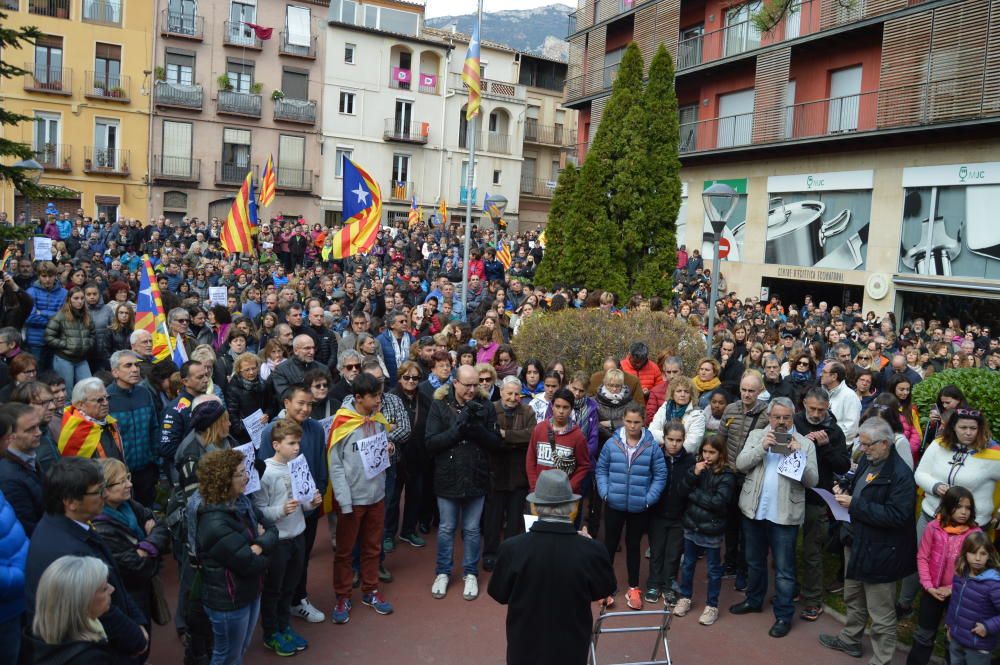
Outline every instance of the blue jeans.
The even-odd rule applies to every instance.
[[[683,544],[684,550],[679,588],[680,596],[691,599],[693,591],[693,581],[698,558],[701,553],[705,553],[708,569],[708,580],[706,606],[717,608],[722,584],[723,569],[720,547],[703,547],[684,537]]]
[[[214,639],[212,655],[210,665],[242,665],[244,656],[250,643],[258,619],[260,608],[260,600],[259,595],[252,603],[240,609],[229,611],[219,611],[206,607],[206,613],[211,621]]]
[[[73,362],[57,355],[53,357],[53,370],[65,381],[66,385],[67,397],[71,394],[73,388],[80,380],[92,377],[89,364],[85,361]]]
[[[454,538],[460,512],[462,521],[463,565],[463,575],[478,575],[478,565],[480,557],[480,543],[481,537],[480,524],[485,498],[481,496],[469,498],[457,499],[436,498],[440,516],[437,539],[437,554],[435,575],[442,574],[450,575],[453,567]]]
[[[775,619],[791,622],[794,612],[794,605],[792,601],[795,591],[796,576],[795,549],[798,527],[793,525],[781,525],[765,520],[754,520],[743,517],[743,529],[745,544],[745,556],[748,569],[747,604],[757,608],[763,607],[764,599],[768,586],[768,576],[767,559],[769,550],[773,558],[775,571],[775,594],[773,608]]]

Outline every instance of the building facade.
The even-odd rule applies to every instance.
[[[25,76],[0,80],[0,103],[7,111],[32,117],[34,121],[6,127],[6,138],[29,146],[44,169],[41,184],[63,187],[71,195],[50,201],[62,212],[76,213],[78,209],[91,216],[106,215],[108,219],[145,216],[149,205],[149,189],[146,178],[148,156],[153,12],[150,3],[133,0],[3,0],[0,6],[6,15],[5,28],[36,26],[44,35],[34,44],[22,44],[22,50],[8,49],[3,58],[28,71]],[[30,209],[31,216],[40,216],[49,201],[24,201],[18,193],[5,189],[3,205],[14,219]]]
[[[151,215],[179,220],[185,216],[226,219],[232,200],[249,171],[257,183],[269,157],[273,158],[278,194],[270,207],[260,212],[263,219],[281,216],[321,222],[320,191],[322,92],[328,0],[157,0],[156,5],[150,148]],[[257,32],[250,23],[272,32]]]
[[[1000,59],[999,2],[995,0],[860,0],[850,3],[804,0],[770,32],[761,34],[751,20],[761,3],[722,3],[715,0],[587,0],[570,19],[571,52],[565,104],[580,111],[581,136],[592,141],[626,44],[635,40],[647,62],[662,41],[676,60],[682,175],[687,195],[679,221],[678,240],[712,257],[711,236],[700,197],[704,187],[722,179],[742,194],[724,233],[723,273],[740,296],[774,295],[799,303],[806,292],[835,304],[861,302],[865,310],[894,311],[902,317],[954,315],[988,321],[998,317],[988,299],[1000,297],[1000,240],[988,215],[1000,202]]]

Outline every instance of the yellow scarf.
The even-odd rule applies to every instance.
[[[353,433],[358,428],[369,423],[381,423],[388,431],[392,427],[380,412],[370,416],[363,416],[352,409],[341,407],[335,414],[331,427],[331,431],[326,448],[327,463],[329,466],[329,457],[334,447]],[[333,511],[333,482],[332,477],[327,486],[323,504],[324,512],[329,513]]]
[[[707,382],[703,381],[697,376],[692,379],[692,383],[701,395],[705,394],[717,388],[722,384],[720,380],[717,376]]]

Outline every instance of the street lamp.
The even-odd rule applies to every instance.
[[[737,192],[729,185],[722,183],[715,183],[703,191],[702,195],[705,211],[713,231],[713,259],[708,328],[708,350],[711,355],[716,313],[716,302],[718,298],[718,285],[720,266],[720,242],[725,225],[735,208],[738,198]]]
[[[23,173],[25,180],[34,185],[38,184],[44,172],[44,167],[39,162],[32,158],[21,160],[12,165],[12,168],[20,169]],[[25,218],[26,224],[30,224],[30,198],[27,193],[21,192],[25,200]]]

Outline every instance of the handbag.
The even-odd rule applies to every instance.
[[[569,455],[560,455],[556,446],[554,429],[549,423],[547,427],[548,442],[550,446],[552,459],[553,467],[566,473],[567,476],[571,476],[575,470],[576,466],[575,456]]]
[[[150,579],[151,591],[151,620],[159,626],[164,626],[170,624],[172,620],[172,615],[169,607],[160,575],[156,574]]]

